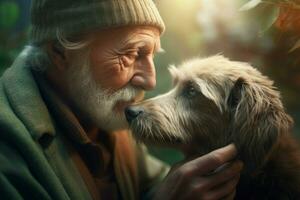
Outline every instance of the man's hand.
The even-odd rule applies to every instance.
[[[233,199],[235,195],[235,189],[238,182],[243,165],[241,161],[235,161],[231,162],[236,156],[237,152],[235,146],[232,144],[216,150],[208,154],[188,162],[173,170],[169,174],[161,184],[158,189],[154,199],[171,200],[191,199],[192,200],[200,199],[206,200]]]

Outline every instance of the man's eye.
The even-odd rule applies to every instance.
[[[138,55],[137,53],[133,54],[133,53],[128,54],[130,53],[126,54],[121,56],[122,64],[126,66],[128,66],[132,65],[138,56]]]
[[[126,56],[131,59],[135,59],[140,55],[136,52],[130,52],[132,53],[127,53]]]

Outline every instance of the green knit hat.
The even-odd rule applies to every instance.
[[[151,0],[32,0],[31,11],[31,29],[30,38],[32,43],[39,44],[52,40],[56,38],[57,30],[67,36],[96,29],[100,29],[132,25],[148,25],[158,27],[161,33],[164,31],[165,27],[162,19],[153,1]]]

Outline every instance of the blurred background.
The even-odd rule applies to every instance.
[[[254,66],[274,80],[277,87],[281,91],[283,102],[288,112],[295,120],[294,134],[300,138],[300,47],[300,12],[300,0],[180,0],[155,0],[156,3],[165,22],[167,29],[162,38],[162,46],[166,53],[158,55],[155,59],[158,80],[156,90],[147,94],[148,98],[164,92],[171,88],[171,80],[167,69],[170,64],[178,65],[185,60],[194,57],[204,57],[220,53],[232,59],[251,63]],[[0,0],[0,74],[10,65],[26,43],[29,29],[29,20],[30,0]],[[171,164],[183,158],[180,152],[171,149],[150,147],[150,151],[156,156]]]

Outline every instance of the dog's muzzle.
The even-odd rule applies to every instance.
[[[130,107],[125,108],[125,115],[127,120],[129,124],[140,115],[145,111],[140,107],[132,106],[128,106]]]

